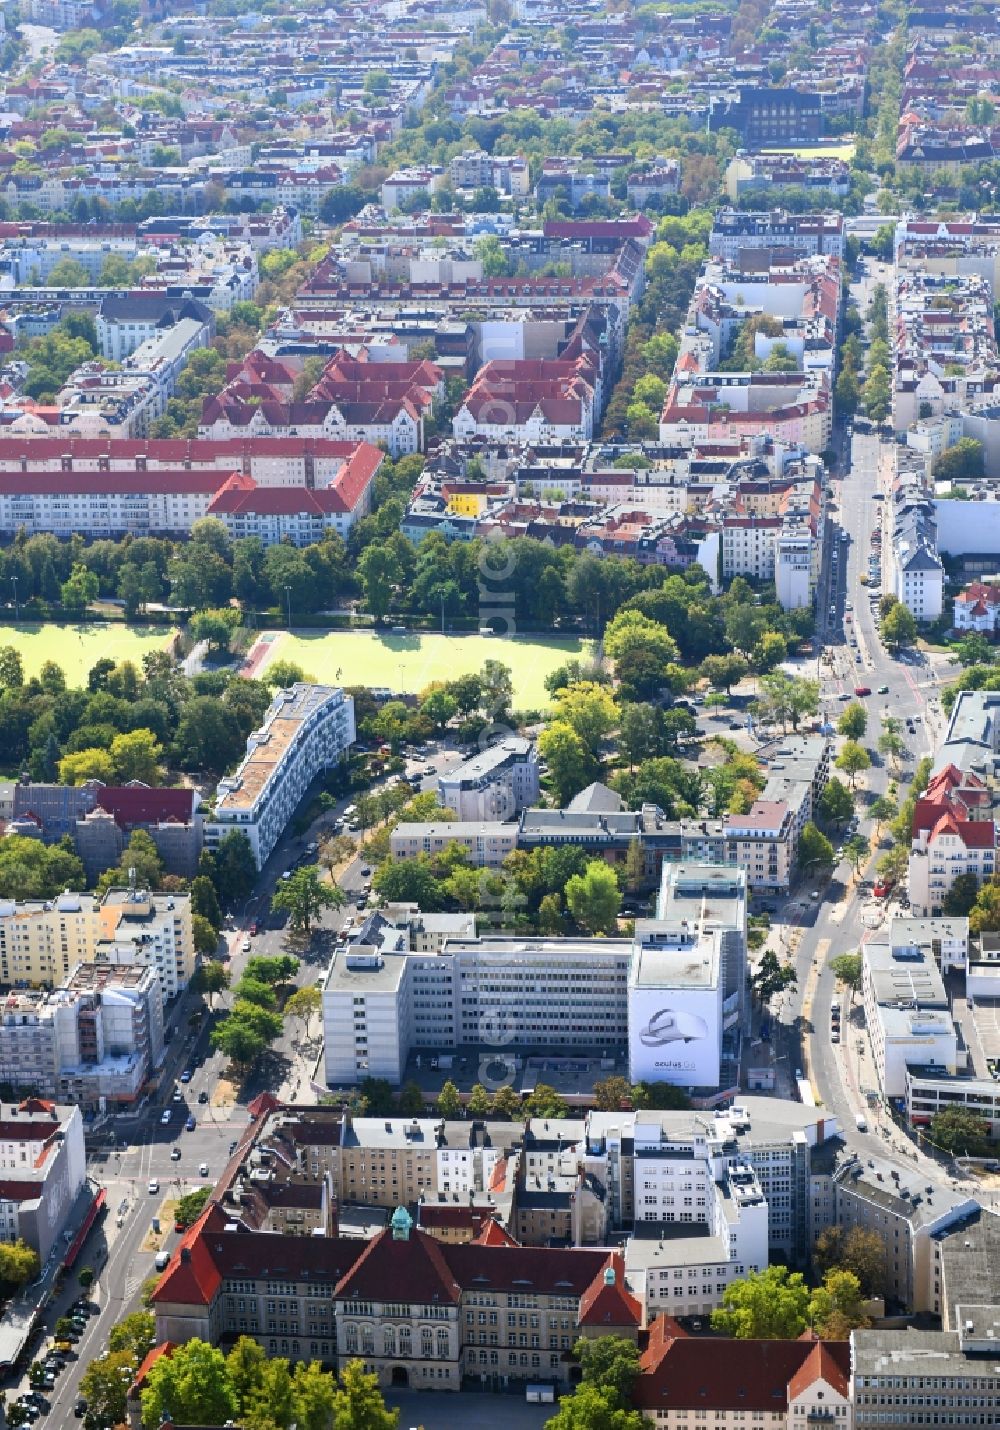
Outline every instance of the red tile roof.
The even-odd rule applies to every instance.
[[[404,1302],[458,1303],[461,1291],[459,1284],[443,1256],[444,1246],[434,1238],[414,1228],[406,1240],[395,1240],[391,1229],[381,1233],[369,1242],[356,1262],[338,1284],[335,1294],[338,1298],[355,1296],[364,1300],[381,1299],[387,1288],[392,1288],[393,1299]]]
[[[97,791],[96,804],[113,815],[117,824],[123,828],[134,825],[170,821],[189,823],[194,813],[194,790],[186,788],[160,787],[153,788],[140,783],[123,786],[104,786]]]
[[[816,1379],[817,1349],[826,1352],[817,1361],[824,1370],[829,1369],[831,1387],[844,1394],[849,1374],[849,1342],[827,1342],[820,1348],[810,1341],[720,1341],[713,1337],[675,1336],[655,1322],[641,1362],[642,1371],[632,1396],[636,1408],[649,1411],[686,1409],[760,1411],[787,1414],[789,1395],[797,1395]],[[811,1365],[802,1380],[803,1366]]]
[[[849,1392],[849,1369],[846,1343],[817,1341],[814,1345],[811,1352],[790,1380],[788,1390],[790,1399],[796,1398],[818,1381],[824,1381],[840,1395],[846,1397]]]
[[[612,1253],[609,1259],[609,1266],[615,1273],[615,1281],[611,1284],[605,1282],[604,1273],[594,1280],[580,1300],[579,1321],[581,1325],[593,1327],[622,1328],[640,1328],[643,1320],[642,1303],[628,1291],[624,1283],[624,1260],[619,1253]]]

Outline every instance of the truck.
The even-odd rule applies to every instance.
[[[868,1126],[866,1118],[863,1114],[859,1113],[855,1117],[856,1128],[861,1132],[865,1134],[868,1130]]]

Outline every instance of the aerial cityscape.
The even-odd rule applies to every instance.
[[[0,1341],[2,1425],[122,1430],[908,1430],[1000,1424],[1000,9],[977,0],[467,0],[260,0],[8,0],[0,5]]]

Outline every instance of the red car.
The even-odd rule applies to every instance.
[[[257,934],[258,930],[258,926],[256,922],[253,922],[249,927],[248,931],[249,935],[253,936]]]
[[[874,897],[879,898],[887,897],[894,885],[895,880],[889,879],[881,879],[875,882],[873,890]]]
[[[863,685],[854,687],[854,695],[860,698],[869,696],[871,693],[871,688]]]

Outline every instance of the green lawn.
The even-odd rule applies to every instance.
[[[138,664],[148,651],[166,648],[173,631],[163,627],[138,627],[121,624],[35,624],[8,625],[0,627],[0,646],[13,646],[21,654],[26,676],[36,675],[45,662],[52,661],[62,667],[70,686],[85,685],[88,672],[101,657],[106,656],[116,661],[131,660]]]
[[[569,638],[483,637],[476,634],[449,636],[426,634],[395,635],[364,632],[335,632],[311,634],[285,634],[273,644],[267,662],[276,658],[294,661],[308,674],[323,682],[390,688],[395,691],[416,692],[434,680],[444,680],[479,670],[486,659],[498,659],[512,668],[516,709],[543,708],[551,702],[544,686],[545,675],[571,657],[590,658],[593,654],[593,641]]]
[[[821,144],[783,147],[779,146],[766,148],[763,152],[774,154],[789,154],[796,158],[805,159],[816,157],[823,157],[839,159],[849,162],[854,156],[856,145],[854,139],[846,139],[841,144]]]

